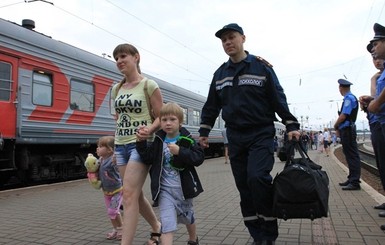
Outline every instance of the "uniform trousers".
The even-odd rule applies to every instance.
[[[375,156],[377,168],[379,170],[380,178],[382,185],[382,186],[385,191],[385,153],[384,149],[385,141],[385,135],[382,131],[381,125],[378,121],[374,123],[370,124],[371,138],[371,140]]]
[[[273,200],[272,185],[272,177],[270,174],[274,164],[274,153],[273,140],[275,132],[274,125],[265,127],[257,127],[243,130],[227,128],[227,133],[229,144],[229,156],[233,175],[235,180],[236,186],[240,194],[240,205],[245,225],[248,229],[250,234],[255,241],[268,240],[274,241],[278,236],[278,230],[277,219],[272,217],[272,204]]]
[[[342,142],[343,152],[344,154],[348,165],[349,173],[348,178],[349,182],[353,184],[354,185],[359,185],[360,181],[361,169],[361,163],[358,151],[358,148],[356,138],[356,130],[355,126],[350,126],[352,127],[346,127],[340,130],[341,144]]]

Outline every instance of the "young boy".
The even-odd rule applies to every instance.
[[[111,221],[113,228],[113,230],[107,234],[107,239],[111,240],[115,239],[117,240],[121,240],[122,235],[121,231],[122,227],[122,220],[120,212],[120,208],[122,201],[122,183],[118,169],[117,165],[112,163],[112,158],[114,151],[114,136],[103,136],[98,140],[97,144],[97,148],[96,152],[99,158],[98,160],[100,164],[99,169],[99,177],[101,181],[101,186],[104,193],[104,197],[108,215]]]
[[[161,233],[162,231],[161,241],[163,245],[171,245],[173,242],[173,237],[174,233],[177,229],[177,224],[181,223],[185,224],[189,235],[188,245],[199,245],[198,238],[196,234],[196,228],[193,207],[193,198],[199,195],[203,190],[202,186],[194,166],[198,166],[202,164],[204,160],[204,151],[192,138],[189,131],[180,125],[183,123],[183,111],[181,107],[175,103],[167,103],[162,108],[160,112],[160,121],[161,129],[157,132],[153,143],[147,146],[147,141],[137,136],[137,142],[136,147],[143,161],[148,164],[153,164],[150,170],[151,182],[151,189],[153,201],[159,203],[160,219],[162,226]]]

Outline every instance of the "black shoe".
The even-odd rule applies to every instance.
[[[199,245],[199,241],[197,236],[196,241],[191,241],[191,240],[187,242],[187,245]]]
[[[379,211],[379,215],[378,213],[379,217],[385,217],[385,211],[381,211],[380,213]]]
[[[346,181],[338,184],[341,186],[345,186],[349,185],[350,181],[349,183],[349,180]]]
[[[380,226],[381,230],[385,230],[385,225],[382,225]]]
[[[255,241],[251,244],[254,245],[274,245],[275,243],[275,241],[265,240],[261,241]]]
[[[361,189],[359,184],[354,184],[350,183],[346,186],[342,187],[342,190],[359,190]]]
[[[383,203],[383,204],[375,206],[374,205],[374,209],[378,209],[385,210],[385,203]]]

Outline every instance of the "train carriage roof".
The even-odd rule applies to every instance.
[[[97,55],[63,42],[53,39],[49,36],[26,28],[16,23],[5,20],[0,17],[0,45],[4,45],[5,47],[36,56],[37,50],[43,50],[46,52],[39,51],[45,55],[49,55],[69,60],[75,60],[88,65],[94,66],[105,71],[110,74],[114,74],[113,79],[119,81],[122,77],[116,66],[115,62],[106,58]],[[205,97],[178,86],[165,81],[150,75],[142,73],[147,77],[156,81],[160,87],[164,92],[168,91],[172,93],[188,96],[189,98],[203,102],[205,101]]]

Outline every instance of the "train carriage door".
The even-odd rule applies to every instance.
[[[2,54],[0,57],[0,129],[1,137],[10,139],[11,138],[15,138],[16,134],[16,115],[17,99],[16,95],[17,89],[17,69],[18,59]]]

